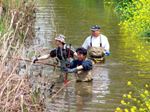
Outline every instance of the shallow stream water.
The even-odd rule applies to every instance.
[[[113,112],[117,106],[119,106],[122,95],[127,92],[128,89],[126,84],[129,80],[137,83],[135,85],[145,84],[145,82],[149,83],[150,75],[150,56],[149,58],[150,50],[150,44],[146,40],[142,40],[137,37],[131,37],[123,31],[122,31],[118,25],[119,21],[119,17],[116,16],[113,10],[113,5],[105,3],[103,0],[38,0],[37,12],[36,17],[36,24],[35,28],[36,32],[36,38],[32,47],[34,46],[35,50],[46,48],[47,49],[53,49],[53,44],[48,42],[48,40],[53,40],[56,34],[65,34],[67,43],[70,43],[76,48],[81,46],[84,40],[90,33],[90,27],[96,24],[101,25],[102,33],[108,37],[110,43],[111,49],[110,47],[111,55],[106,57],[106,61],[104,64],[98,65],[93,69],[94,79],[92,83],[76,83],[73,81],[68,84],[55,98],[51,101],[50,97],[46,96],[45,101],[46,105],[45,110],[47,112]],[[53,75],[55,75],[53,71],[53,67],[37,65],[34,69],[38,72],[42,73],[43,78],[39,77],[38,81],[52,80]],[[57,84],[57,88],[60,89],[63,84]],[[69,75],[71,81],[73,79],[73,75]]]

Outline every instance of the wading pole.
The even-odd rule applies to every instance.
[[[46,63],[39,61],[35,62],[37,63],[50,66],[61,68],[62,67],[55,64]],[[30,62],[32,62],[32,60],[19,58],[13,58],[13,59],[25,61]]]

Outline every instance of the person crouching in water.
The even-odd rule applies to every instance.
[[[68,68],[64,68],[64,71],[68,73],[75,73],[77,83],[78,82],[89,82],[93,80],[92,78],[92,74],[91,72],[93,65],[92,66],[92,61],[86,58],[87,56],[87,51],[86,49],[81,47],[82,48],[78,48],[76,51],[77,55],[77,59],[76,59],[71,62],[69,67]]]
[[[37,57],[33,59],[33,63],[34,63],[39,60],[42,60],[47,59],[51,57],[53,58],[56,57],[60,63],[61,68],[62,66],[61,70],[62,72],[62,68],[64,67],[68,67],[67,66],[70,62],[69,63],[70,59],[70,58],[74,58],[75,54],[76,56],[76,52],[75,52],[71,49],[71,45],[68,47],[65,41],[65,36],[61,34],[59,35],[55,38],[55,40],[56,48],[50,51],[50,53],[42,56],[41,57]],[[59,82],[62,82],[63,80],[67,80],[67,74],[65,74],[61,72],[59,80]]]

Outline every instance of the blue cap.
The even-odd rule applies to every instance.
[[[100,26],[96,25],[95,25],[91,27],[91,31],[98,31],[100,28]]]

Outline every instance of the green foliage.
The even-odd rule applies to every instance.
[[[124,45],[124,49],[131,49],[131,48],[133,49],[128,51],[131,53],[132,53],[132,57],[128,57],[129,60],[131,60],[131,58],[136,59],[137,62],[139,62],[139,66],[140,64],[142,69],[142,63],[149,63],[150,61],[150,50],[149,41],[141,41],[144,39],[140,39],[135,36],[132,36],[128,34],[128,35],[123,37],[122,40],[125,44]],[[143,68],[144,70],[149,69],[149,67],[145,67]]]
[[[145,87],[139,88],[137,88],[137,87],[133,85],[131,81],[128,81],[127,85],[133,90],[131,91],[129,91],[126,95],[125,93],[122,97],[121,103],[121,107],[117,107],[115,111],[116,112],[150,112],[150,93],[149,89],[150,89],[148,84],[145,84]]]
[[[149,0],[124,0],[122,1],[118,1],[118,3],[116,3],[116,7],[115,11],[117,12],[120,17],[121,21],[120,25],[122,26],[122,29],[129,33],[134,32],[134,34],[142,36],[140,35],[146,35],[150,33],[150,11],[149,13],[150,9],[150,4]]]
[[[6,24],[9,24],[8,21],[10,18],[10,10],[13,8],[17,9],[16,8],[20,5],[18,3],[20,2],[17,0],[12,1],[14,0],[3,0],[2,5],[3,9],[2,14],[0,20],[0,31],[1,35],[4,31],[5,33],[5,30],[7,30],[9,25]]]
[[[0,32],[3,32],[4,30],[4,25],[2,21],[0,19]]]

